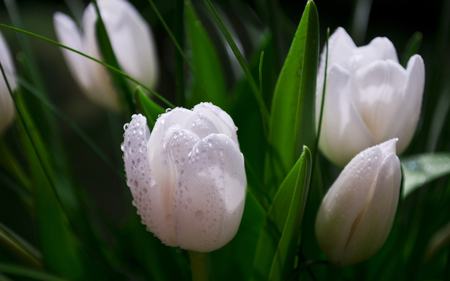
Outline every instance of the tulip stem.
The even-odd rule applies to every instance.
[[[191,263],[192,276],[192,280],[195,281],[207,281],[209,280],[208,276],[207,255],[206,253],[202,253],[191,251],[189,251],[189,255]]]

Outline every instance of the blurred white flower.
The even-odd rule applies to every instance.
[[[321,133],[319,147],[326,157],[336,165],[343,167],[359,152],[367,148],[393,138],[398,138],[398,150],[399,154],[405,150],[412,139],[419,117],[424,86],[425,74],[423,59],[418,55],[414,55],[409,61],[406,70],[399,64],[396,52],[392,43],[386,38],[376,37],[369,45],[358,48],[343,28],[338,28],[329,39],[329,51],[326,92]],[[322,97],[326,51],[321,54],[321,60],[318,75],[316,97],[316,119],[318,122]]]
[[[154,87],[157,81],[158,73],[158,61],[153,36],[150,28],[134,7],[128,2],[124,0],[98,0],[99,9],[103,20],[114,52],[119,64],[124,72],[136,79],[150,88]],[[83,91],[92,101],[114,110],[120,110],[119,97],[115,91],[110,77],[105,67],[66,49],[62,49],[66,61],[73,76]],[[101,59],[100,51],[97,43],[96,30],[97,15],[94,4],[90,3],[84,13],[82,21],[83,35],[79,30],[74,21],[68,16],[60,12],[54,13],[54,24],[57,36],[61,43],[95,58]]]
[[[0,72],[0,136],[12,121],[14,117],[14,104],[3,77]],[[16,82],[13,76],[15,70],[9,49],[1,33],[0,34],[0,62],[1,62],[7,78],[9,83],[12,90],[16,87]]]
[[[123,152],[128,185],[134,198],[133,203],[148,231],[152,232],[166,245],[198,252],[210,252],[223,246],[235,236],[242,217],[246,192],[246,179],[243,156],[240,151],[234,123],[230,116],[220,108],[209,103],[200,103],[191,110],[176,108],[159,117],[151,134],[147,126],[145,117],[141,115],[133,115],[131,122],[125,125],[124,142],[121,147]]]
[[[400,190],[401,176],[400,162],[396,154],[396,147],[397,139],[392,139],[379,145],[367,149],[356,155],[344,169],[323,199],[316,218],[315,231],[317,240],[321,249],[328,257],[331,262],[343,267],[364,261],[376,253],[385,242],[390,232],[396,212]]]

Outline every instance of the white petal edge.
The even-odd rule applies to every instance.
[[[398,122],[394,122],[392,126],[392,135],[388,137],[398,137],[399,141],[397,145],[398,155],[405,151],[412,139],[419,120],[424,90],[425,78],[425,68],[423,60],[420,55],[415,55],[410,58],[406,70],[407,80],[404,92],[402,96],[402,103],[393,120],[398,120]]]
[[[143,83],[150,88],[154,88],[156,84],[158,76],[158,61],[152,31],[148,25],[133,5],[127,1],[119,0],[100,0],[98,3],[114,52],[120,65],[127,74]]]
[[[328,70],[329,73],[331,65],[336,63],[341,64],[350,58],[353,50],[357,48],[353,41],[346,31],[342,27],[338,27],[329,38]],[[326,45],[325,45],[321,54],[318,72],[316,91],[316,128],[318,125],[318,121],[320,116],[320,112],[322,99],[324,76],[326,57]]]
[[[86,65],[90,72],[89,78],[85,93],[91,100],[105,107],[115,111],[119,111],[121,107],[119,98],[117,93],[114,89],[111,78],[105,67],[91,60],[87,60]],[[97,42],[96,33],[96,25],[97,15],[93,3],[90,3],[85,10],[82,21],[84,35],[82,38],[83,49],[86,54],[97,59],[102,60]]]
[[[0,77],[0,136],[2,135],[6,128],[12,121],[14,117],[14,104],[8,89],[5,81],[3,77]],[[10,51],[4,39],[2,34],[0,32],[0,60],[4,69],[8,82],[12,90],[16,88],[16,82],[13,76],[15,72],[15,70]]]
[[[133,202],[137,209],[137,213],[141,216],[142,222],[147,226],[147,230],[153,233],[165,244],[169,246],[179,246],[170,237],[170,233],[166,223],[166,218],[163,207],[163,194],[161,188],[155,181],[147,156],[147,141],[150,135],[145,116],[140,115],[133,115],[131,122],[124,126],[125,132],[124,137],[124,141],[121,146],[127,177],[127,184],[130,188],[134,199]]]
[[[188,161],[184,167],[184,173],[179,176],[179,180],[183,185],[177,185],[176,192],[176,202],[174,212],[176,234],[178,243],[182,249],[200,252],[210,252],[222,247],[234,237],[239,227],[243,212],[246,192],[246,180],[243,156],[238,147],[231,138],[223,134],[212,134],[197,143],[188,157]]]
[[[229,137],[239,146],[236,132],[238,128],[235,125],[232,119],[229,114],[224,111],[219,107],[212,104],[212,103],[205,102],[196,105],[192,110],[197,113],[200,118],[207,117],[213,122],[217,129],[219,133],[223,133]]]
[[[74,21],[70,17],[65,14],[60,12],[56,12],[53,17],[56,34],[60,43],[78,51],[83,52],[82,40],[80,32]],[[75,80],[83,91],[86,91],[89,83],[89,78],[90,74],[89,70],[86,65],[87,59],[78,54],[66,49],[61,48],[64,57],[71,73]]]
[[[351,95],[351,86],[350,76],[347,70],[336,64],[331,66],[327,78],[327,86],[319,147],[326,157],[332,162],[341,167],[345,166],[356,154],[368,147],[375,145],[372,135],[363,121],[354,104]]]
[[[369,44],[365,46],[360,47],[354,50],[352,56],[359,56],[363,58],[363,65],[368,64],[378,60],[392,60],[398,63],[398,59],[395,47],[389,39],[385,37],[375,37]]]

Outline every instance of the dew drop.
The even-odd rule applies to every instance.
[[[197,212],[196,210],[195,217],[196,219],[200,221],[204,219],[204,212],[200,210],[198,210]]]

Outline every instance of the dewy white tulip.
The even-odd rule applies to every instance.
[[[246,179],[243,156],[240,151],[236,133],[237,129],[229,115],[218,107],[208,103],[197,104],[192,110],[177,107],[159,117],[151,134],[147,126],[145,117],[141,115],[133,115],[131,122],[125,125],[124,143],[121,148],[123,152],[128,185],[134,198],[133,203],[148,231],[152,232],[166,245],[198,252],[210,252],[223,246],[235,236],[242,217],[246,192]]]
[[[99,9],[107,31],[115,56],[124,72],[151,88],[156,84],[158,73],[158,62],[152,33],[150,28],[134,7],[128,2],[124,0],[98,0]],[[105,67],[66,49],[62,49],[66,61],[73,76],[85,94],[93,101],[101,105],[114,110],[120,110],[119,98],[112,84],[111,79]],[[97,13],[92,2],[85,10],[82,21],[83,33],[82,35],[73,20],[65,14],[58,12],[54,14],[54,25],[59,41],[63,44],[95,58],[101,59],[100,51],[97,43],[96,32]]]
[[[378,37],[371,41],[369,45],[358,48],[343,28],[338,28],[329,39],[329,48],[326,93],[324,106],[322,126],[319,147],[326,157],[336,165],[343,167],[359,152],[367,148],[393,138],[398,138],[398,150],[399,154],[405,150],[413,136],[419,117],[424,86],[425,73],[423,60],[419,55],[415,55],[409,60],[406,70],[399,64],[395,48],[387,38]],[[323,87],[326,51],[321,56],[317,82],[316,103],[316,121],[319,118]]]
[[[355,156],[345,168],[325,196],[320,207],[316,218],[315,231],[317,240],[321,249],[328,257],[331,262],[343,267],[364,261],[376,253],[385,242],[390,232],[396,212],[400,190],[401,176],[400,162],[396,154],[396,147],[397,139],[392,139],[379,145],[366,149]]]
[[[0,136],[12,121],[14,117],[14,104],[3,77],[0,72]],[[9,49],[1,33],[0,34],[0,61],[2,65],[6,75],[9,84],[12,89],[16,88],[16,82],[13,77],[15,70]]]

